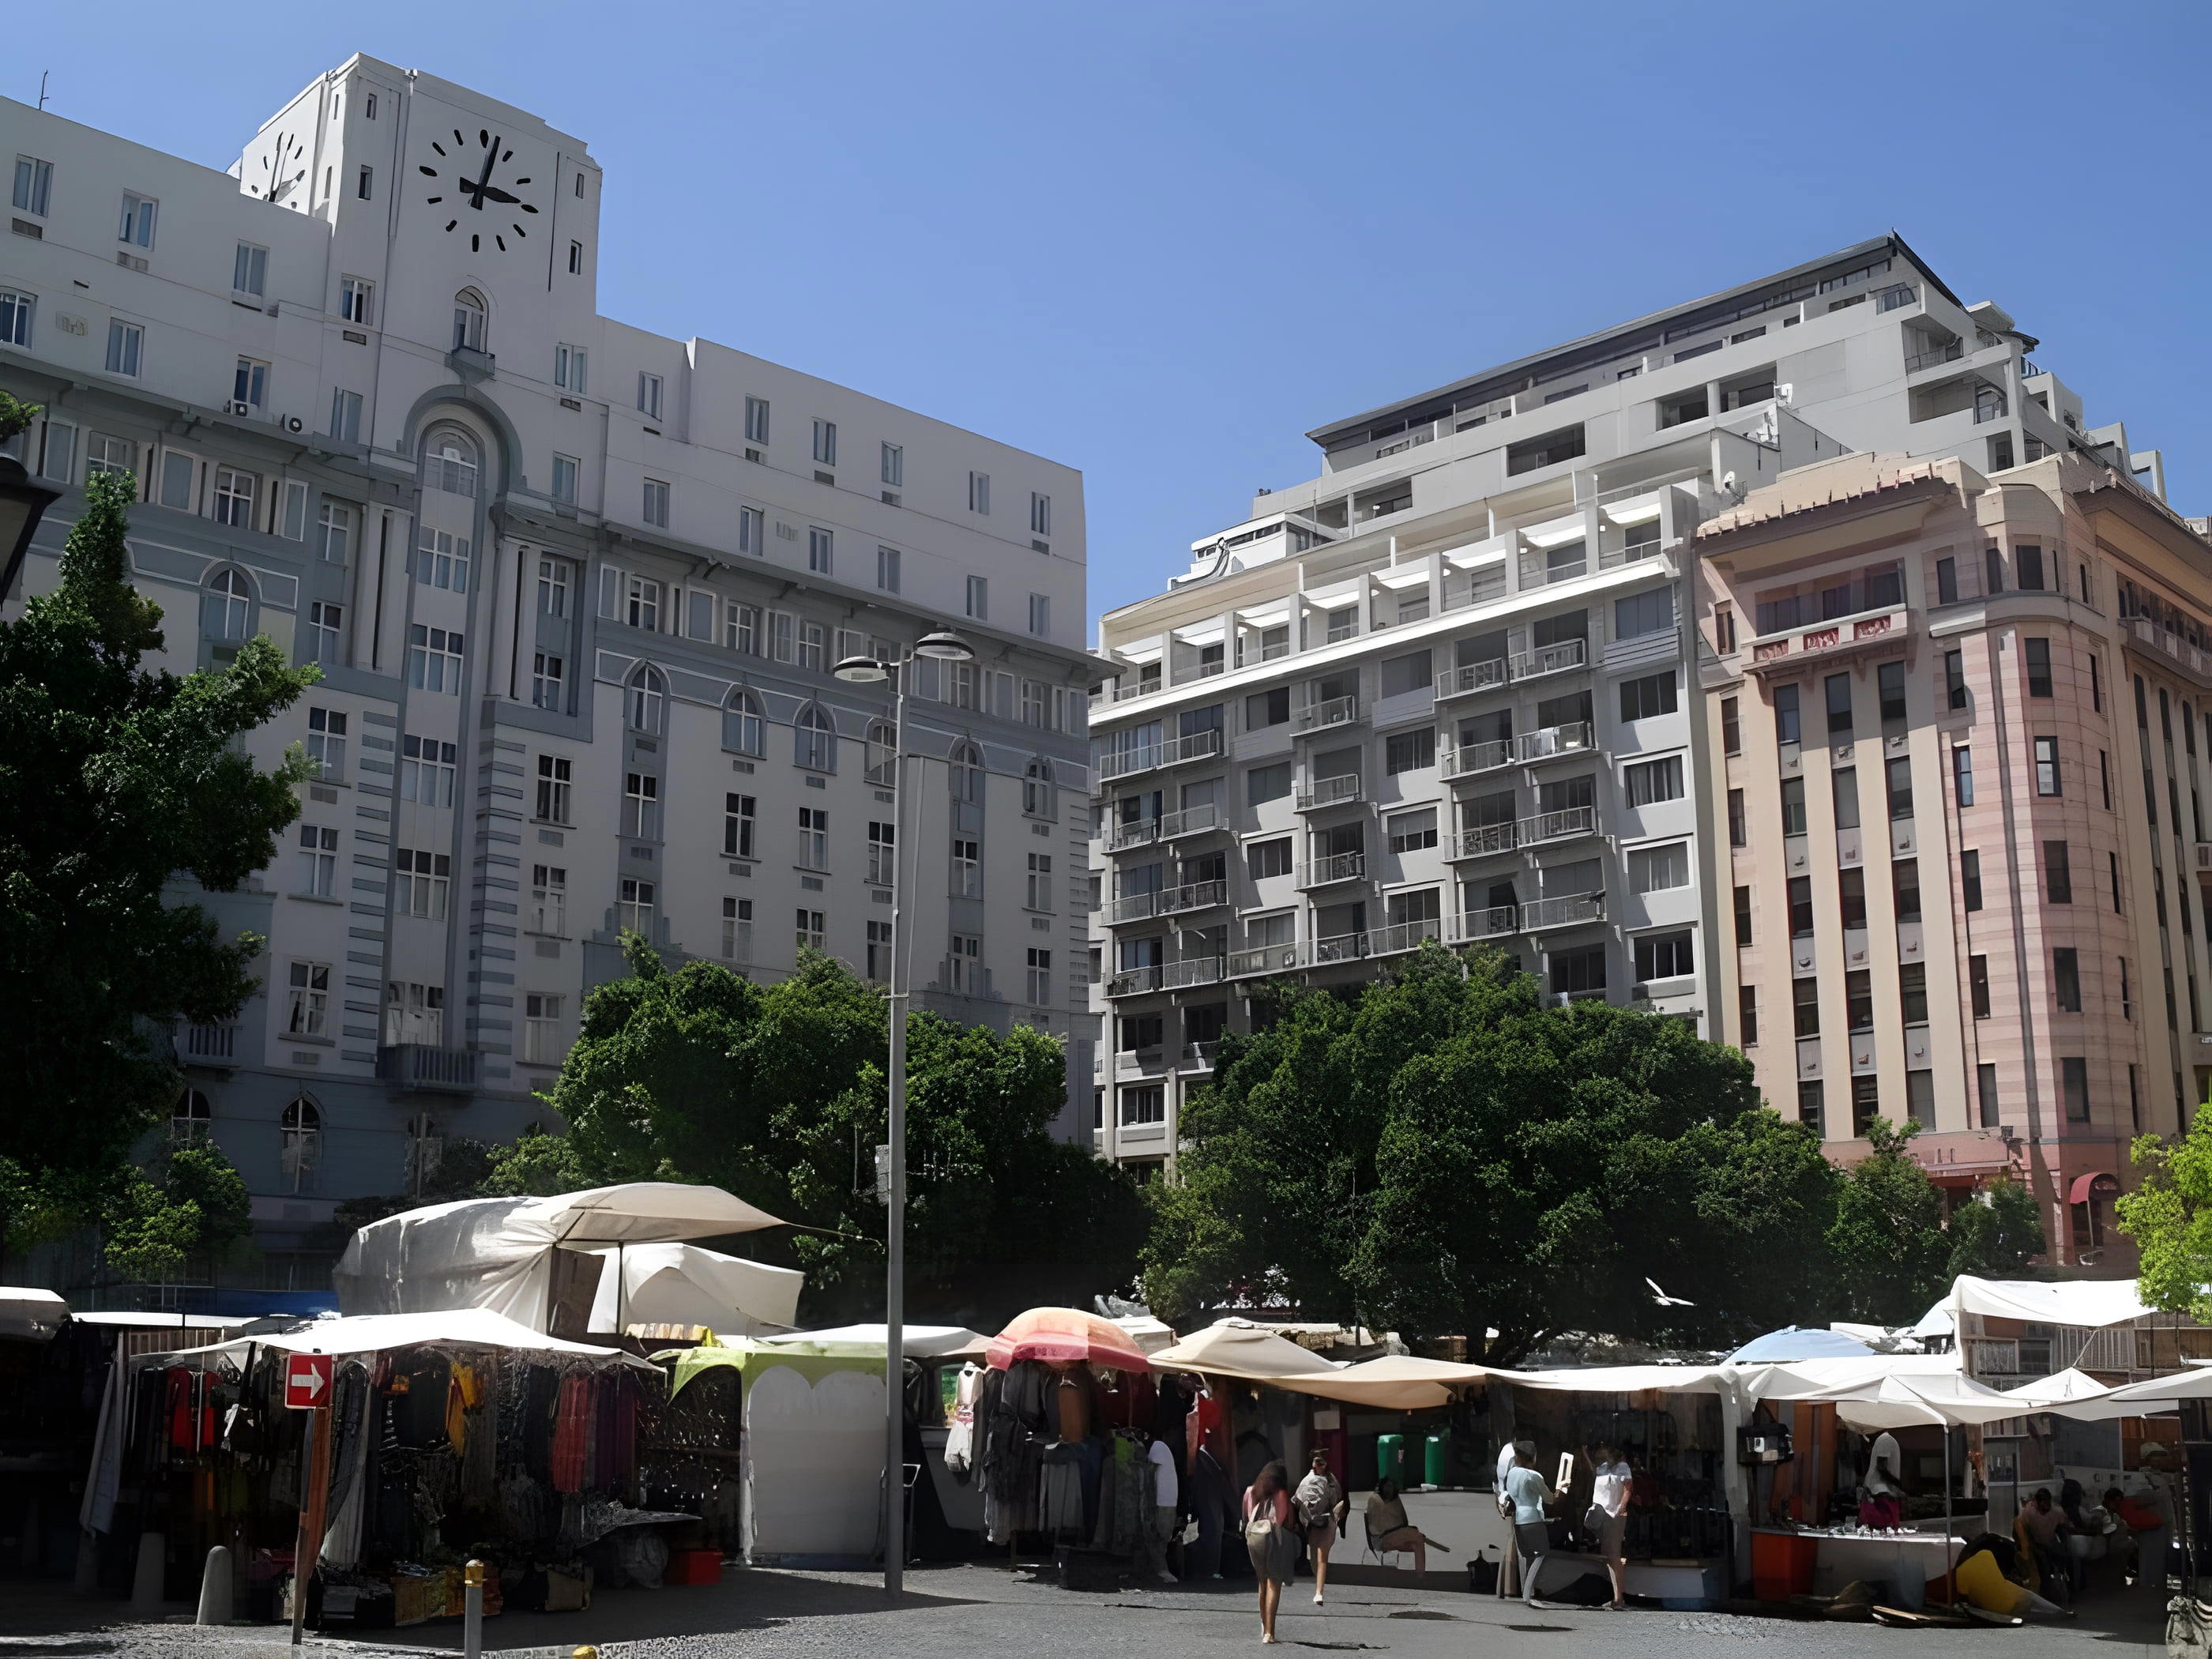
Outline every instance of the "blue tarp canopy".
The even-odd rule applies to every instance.
[[[1807,1359],[1871,1356],[1877,1351],[1855,1338],[1825,1328],[1802,1328],[1791,1326],[1758,1337],[1726,1357],[1723,1364],[1786,1364]]]

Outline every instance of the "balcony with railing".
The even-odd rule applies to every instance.
[[[239,1027],[227,1024],[180,1024],[173,1029],[173,1050],[179,1063],[188,1066],[228,1068],[236,1065]]]
[[[1159,894],[1156,915],[1164,916],[1215,907],[1227,903],[1227,882],[1222,878],[1182,884]]]
[[[1910,355],[1905,358],[1905,366],[1908,374],[1946,363],[1960,360],[1965,356],[1965,342],[1961,339],[1955,340]]]
[[[1308,965],[1318,967],[1364,959],[1368,954],[1367,933],[1360,932],[1329,937],[1311,941],[1306,960]]]
[[[1160,902],[1165,896],[1160,890],[1126,896],[1109,901],[1102,906],[1103,921],[1109,926],[1121,925],[1146,920],[1160,914]]]
[[[1466,910],[1448,919],[1446,936],[1451,942],[1465,944],[1511,936],[1518,931],[1518,906],[1512,905]]]
[[[1295,730],[1303,732],[1351,725],[1358,720],[1359,702],[1355,696],[1346,696],[1309,705],[1297,711]]]
[[[1216,804],[1209,803],[1164,815],[1158,821],[1158,838],[1165,841],[1228,829],[1229,820],[1225,809]]]
[[[1520,682],[1568,672],[1584,666],[1588,660],[1588,641],[1583,639],[1567,639],[1513,655],[1508,662],[1511,680]]]
[[[1441,775],[1449,781],[1493,771],[1515,763],[1510,739],[1462,744],[1446,748],[1442,757]]]
[[[1582,925],[1603,919],[1603,895],[1598,892],[1534,900],[1520,906],[1519,932],[1527,933]]]
[[[1575,838],[1596,833],[1597,826],[1596,811],[1595,806],[1577,806],[1537,813],[1518,821],[1518,843],[1524,847]]]
[[[376,1074],[379,1079],[404,1091],[471,1093],[477,1086],[477,1055],[472,1049],[410,1044],[381,1046],[377,1051]]]
[[[1159,836],[1161,818],[1147,817],[1130,821],[1112,823],[1106,827],[1105,840],[1107,850],[1113,852],[1150,844]]]
[[[1584,751],[1591,748],[1594,738],[1591,724],[1583,721],[1543,728],[1509,739],[1514,761],[1526,763]]]
[[[1519,845],[1519,823],[1511,821],[1464,829],[1455,833],[1449,840],[1445,854],[1447,860],[1476,859],[1511,852]]]
[[[1298,790],[1296,801],[1297,810],[1303,811],[1358,802],[1364,799],[1361,775],[1356,772],[1310,780]]]
[[[1443,922],[1440,917],[1394,924],[1370,931],[1366,937],[1366,955],[1376,956],[1403,953],[1417,950],[1425,940],[1443,939]]]
[[[1181,1064],[1187,1069],[1210,1073],[1214,1070],[1219,1046],[1219,1039],[1191,1042],[1185,1044],[1182,1054]]]
[[[1230,953],[1227,959],[1227,975],[1233,978],[1291,971],[1300,965],[1301,948],[1297,943],[1284,943],[1249,948]]]
[[[1435,697],[1441,701],[1509,685],[1510,680],[1508,660],[1504,657],[1449,668],[1436,677]]]
[[[1130,996],[1158,991],[1162,988],[1165,969],[1163,964],[1153,964],[1120,971],[1107,976],[1104,987],[1105,994],[1109,999]]]
[[[1363,878],[1365,874],[1364,852],[1348,852],[1314,859],[1302,867],[1297,885],[1302,889],[1310,889]]]
[[[1222,979],[1225,965],[1224,957],[1216,954],[1190,957],[1166,965],[1162,973],[1161,989],[1174,989],[1215,984]]]
[[[1199,732],[1158,744],[1101,756],[1097,775],[1102,781],[1218,756],[1223,748],[1223,734],[1218,729]]]

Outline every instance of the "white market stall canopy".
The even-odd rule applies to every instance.
[[[1320,1397],[1383,1411],[1425,1410],[1443,1406],[1449,1401],[1452,1388],[1514,1375],[1474,1365],[1405,1355],[1385,1355],[1323,1374],[1307,1374],[1273,1379],[1278,1386]]]
[[[434,1344],[491,1348],[530,1354],[603,1359],[647,1370],[653,1370],[651,1363],[622,1350],[567,1341],[526,1327],[488,1309],[465,1308],[435,1312],[351,1316],[308,1321],[295,1330],[235,1337],[223,1342],[155,1358],[243,1358],[256,1348],[348,1356]]]
[[[2156,1311],[2141,1302],[2135,1280],[1998,1281],[1962,1275],[1954,1279],[1949,1307],[1954,1312],[2040,1323],[2094,1328],[2127,1323]]]
[[[0,1286],[0,1337],[42,1341],[57,1334],[71,1315],[65,1299],[57,1292],[40,1288]]]
[[[1340,1367],[1261,1325],[1239,1318],[1228,1316],[1149,1355],[1154,1369],[1181,1370],[1291,1386],[1299,1377],[1335,1375]]]
[[[782,1224],[778,1219],[720,1188],[672,1182],[636,1182],[549,1197],[467,1200],[402,1212],[356,1231],[332,1275],[341,1311],[347,1315],[410,1314],[476,1307],[489,1310],[535,1328],[549,1328],[555,1298],[556,1256],[563,1250],[605,1244],[636,1244],[726,1236]]]
[[[702,1326],[719,1334],[749,1336],[793,1326],[805,1278],[803,1272],[744,1260],[678,1241],[605,1247],[591,1252],[603,1262],[586,1330],[592,1334],[617,1334],[635,1323]]]
[[[790,1331],[753,1339],[752,1346],[766,1350],[827,1356],[850,1354],[884,1356],[887,1349],[887,1325],[878,1322],[808,1331]],[[902,1328],[902,1353],[908,1359],[931,1359],[984,1352],[988,1340],[983,1334],[964,1328],[906,1324]]]

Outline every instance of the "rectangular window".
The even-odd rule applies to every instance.
[[[749,859],[757,857],[756,839],[757,810],[756,798],[748,794],[730,793],[726,794],[723,854],[726,858]]]
[[[457,744],[410,734],[402,735],[398,782],[400,799],[430,806],[450,807],[453,805],[457,776]]]
[[[660,375],[641,372],[638,374],[637,408],[648,420],[659,421],[662,416],[663,382]]]
[[[1256,731],[1286,723],[1290,718],[1290,690],[1286,686],[1249,694],[1245,700],[1245,728],[1249,731]]]
[[[1846,673],[1826,677],[1824,683],[1826,734],[1832,737],[1850,737],[1853,727],[1852,690],[1850,676]]]
[[[1747,846],[1747,815],[1745,801],[1745,792],[1741,788],[1730,788],[1727,794],[1728,821],[1729,844],[1733,847]]]
[[[235,246],[233,292],[259,297],[265,296],[268,252],[267,248],[240,241]]]
[[[965,578],[965,613],[969,617],[978,620],[988,620],[988,578],[971,574]]]
[[[1026,994],[1028,1001],[1033,1006],[1045,1007],[1051,1005],[1051,952],[1048,950],[1030,946],[1027,951]]]
[[[1864,1138],[1873,1120],[1881,1115],[1878,1078],[1872,1073],[1856,1075],[1851,1081],[1853,1135],[1857,1138]]]
[[[1616,599],[1614,606],[1614,639],[1622,640],[1648,636],[1672,628],[1674,623],[1673,589],[1662,587]]]
[[[1856,768],[1842,768],[1831,772],[1832,799],[1836,828],[1840,830],[1858,828],[1861,821]]]
[[[1810,877],[1789,878],[1787,890],[1789,902],[1791,934],[1793,938],[1808,938],[1814,934],[1815,921]]]
[[[1431,654],[1425,650],[1385,659],[1380,665],[1380,692],[1383,697],[1391,697],[1428,690],[1434,684]]]
[[[567,874],[565,867],[541,865],[533,865],[530,921],[532,932],[556,937],[566,937]]]
[[[1938,605],[1948,605],[1958,602],[1958,592],[1955,558],[1943,557],[1936,561],[1936,572]]]
[[[2099,658],[2093,653],[2087,658],[2088,667],[2093,701],[2093,709],[2097,712],[2102,712],[2103,697],[2100,665]]]
[[[1954,745],[1952,755],[1954,795],[1957,805],[1962,808],[1974,805],[1974,788],[1971,748],[1967,745]]]
[[[1390,735],[1386,740],[1386,773],[1391,775],[1431,767],[1435,763],[1435,730],[1431,727],[1422,727],[1413,731]]]
[[[835,422],[817,418],[812,422],[813,434],[812,457],[817,463],[824,466],[835,466],[837,459],[837,428]]]
[[[1820,1035],[1819,980],[1808,977],[1793,980],[1794,1035],[1801,1039]]]
[[[972,471],[969,473],[969,510],[980,515],[988,515],[990,511],[990,478],[988,473]]]
[[[235,361],[232,401],[244,410],[258,413],[265,405],[269,364],[240,356]]]
[[[769,441],[770,404],[767,399],[749,396],[744,399],[744,437],[748,443],[764,445]]]
[[[1922,902],[1917,860],[1899,860],[1893,866],[1893,907],[1896,919],[1900,922],[1918,922],[1922,918]]]
[[[333,387],[328,428],[330,436],[342,442],[356,443],[360,441],[360,427],[363,404],[361,393],[341,387]]]
[[[764,515],[761,509],[741,506],[738,512],[737,551],[754,556],[765,556],[764,535]]]
[[[1778,744],[1796,744],[1801,742],[1801,687],[1791,684],[1775,687],[1773,694],[1773,705]]]
[[[1802,776],[1782,779],[1779,787],[1784,832],[1787,836],[1804,836],[1808,829],[1806,783]]]
[[[1979,911],[1983,907],[1983,893],[1978,852],[1972,849],[1960,853],[1960,872],[1963,908],[1969,912]]]
[[[896,880],[895,826],[890,823],[872,820],[867,826],[867,862],[866,881],[872,885],[891,886]]]
[[[30,295],[7,289],[0,289],[0,344],[27,348],[30,343],[34,300]]]
[[[1720,700],[1723,744],[1724,754],[1732,756],[1741,752],[1741,732],[1738,697],[1729,696]]]
[[[1952,711],[1962,711],[1969,707],[1969,700],[1963,665],[1963,652],[1952,651],[1945,653],[1943,659],[1946,690],[1947,707]]]
[[[2070,903],[2072,899],[2069,843],[2063,840],[2049,840],[2043,842],[2046,901],[2052,903]]]
[[[1619,689],[1621,720],[1626,722],[1674,713],[1678,706],[1676,674],[1672,669],[1662,673],[1621,681]],[[1723,709],[1724,723],[1733,723],[1735,699],[1725,700]],[[1738,744],[1731,744],[1728,752],[1734,753]]]
[[[12,204],[18,210],[42,217],[48,214],[52,170],[51,161],[20,154],[15,159]]]
[[[374,325],[375,307],[375,283],[367,279],[349,276],[341,278],[341,319],[364,328]]]
[[[1385,826],[1390,849],[1395,854],[1434,848],[1437,843],[1437,815],[1435,807],[1394,814],[1387,817]]]
[[[1972,1017],[1977,1019],[1990,1018],[1991,1010],[1990,986],[1987,955],[1975,954],[1968,957],[1970,1003]]]
[[[1735,938],[1739,948],[1748,948],[1753,942],[1753,913],[1751,887],[1740,884],[1734,889],[1734,911]]]
[[[1826,1136],[1823,1081],[1816,1079],[1800,1082],[1797,1085],[1797,1122],[1813,1129],[1817,1136],[1825,1139]]]
[[[343,659],[343,606],[324,601],[311,601],[309,608],[309,650],[314,661],[325,665],[337,665]]]
[[[106,372],[120,377],[137,378],[140,373],[143,331],[139,325],[116,319],[110,319],[106,359]]]
[[[551,471],[551,496],[556,501],[569,505],[577,503],[578,459],[556,453],[552,456]]]
[[[533,706],[557,713],[562,707],[562,685],[564,675],[564,661],[561,655],[534,652],[531,701]]]
[[[325,1035],[331,969],[328,963],[297,960],[289,963],[287,1035],[293,1036],[321,1036]]]
[[[1252,768],[1247,772],[1248,805],[1255,806],[1272,800],[1286,798],[1291,793],[1293,767],[1289,761],[1269,765]]]
[[[1846,1030],[1852,1032],[1870,1031],[1875,1024],[1870,973],[1865,970],[1848,971],[1845,977]]]
[[[450,885],[450,855],[425,850],[398,848],[393,852],[393,914],[431,921],[443,921],[447,912]]]
[[[1292,840],[1287,837],[1249,843],[1246,849],[1249,870],[1255,881],[1291,874],[1292,868]]]
[[[624,606],[623,618],[629,626],[650,632],[659,632],[664,588],[660,582],[634,574],[627,577],[623,589]]]
[[[1634,964],[1636,978],[1640,981],[1661,980],[1684,976],[1694,972],[1692,933],[1684,929],[1638,936],[1634,942]]]
[[[561,1026],[564,999],[559,995],[526,992],[524,1037],[521,1058],[526,1064],[555,1065],[562,1060]]]
[[[652,937],[657,902],[657,886],[653,881],[624,878],[617,883],[617,921],[618,928]]]
[[[1925,963],[1915,962],[1902,963],[1899,968],[1901,1011],[1904,1023],[1908,1025],[1925,1025],[1929,1019]]]
[[[827,575],[834,574],[834,532],[828,528],[811,526],[808,532],[808,569],[812,573]]]
[[[2069,1056],[2061,1058],[2063,1097],[2067,1121],[2087,1124],[2091,1119],[2087,1059],[2083,1057]]]
[[[312,707],[308,709],[307,752],[319,779],[328,781],[342,781],[345,774],[345,754],[349,721],[346,712],[322,707]]]
[[[363,163],[357,167],[356,196],[357,199],[365,201],[373,200],[374,168]]]
[[[1911,764],[1909,758],[1901,757],[1888,760],[1884,765],[1890,818],[1893,821],[1911,818],[1914,815]]]
[[[2014,563],[2017,586],[2024,591],[2040,591],[2045,586],[2043,551],[2039,545],[2017,544],[2014,550]]]
[[[880,446],[880,480],[883,484],[894,488],[902,488],[903,484],[903,447],[885,441]]]
[[[557,387],[580,396],[586,391],[588,353],[582,348],[556,343],[554,382]]]
[[[1034,636],[1043,637],[1050,634],[1050,602],[1048,595],[1033,593],[1029,596],[1029,630]]]
[[[155,244],[158,202],[131,191],[122,196],[118,239],[125,244],[150,249]]]
[[[2052,951],[2054,997],[2059,1012],[2078,1013],[2081,1012],[2081,995],[2078,951],[2072,947],[2056,947]]]
[[[669,486],[667,482],[647,478],[642,483],[641,511],[643,520],[647,525],[665,529],[669,523]]]
[[[255,504],[258,481],[257,476],[223,466],[216,469],[214,497],[214,518],[225,526],[251,529],[254,526]]]
[[[1901,660],[1879,664],[1876,668],[1879,718],[1885,725],[1904,721],[1907,714],[1905,664]]]
[[[657,775],[625,773],[620,834],[641,840],[659,840],[661,821]]]
[[[1734,653],[1737,647],[1735,624],[1732,605],[1718,602],[1713,608],[1715,644],[1718,653],[1725,655]],[[1656,550],[1657,542],[1656,532],[1652,540],[1644,544],[1632,544],[1632,547],[1642,550]],[[1650,526],[1655,533],[1658,527],[1656,521]]]
[[[1683,888],[1691,884],[1687,843],[1679,842],[1665,846],[1631,850],[1627,860],[1631,890],[1638,894]]]
[[[465,641],[460,632],[410,623],[407,652],[408,684],[414,689],[456,695],[460,691]]]
[[[2036,793],[2040,797],[2058,798],[2063,793],[2057,738],[2054,736],[2039,736],[2033,738],[2033,745]]]
[[[1052,534],[1052,503],[1049,495],[1031,492],[1030,530],[1033,536],[1048,537]]]
[[[823,809],[802,807],[799,809],[799,845],[798,863],[801,868],[820,871],[828,870],[828,811]]]
[[[1634,808],[1682,797],[1683,792],[1683,766],[1680,756],[1629,765],[1624,769],[1623,776],[1628,806]]]
[[[1054,908],[1052,877],[1052,857],[1048,854],[1031,853],[1027,855],[1025,906],[1032,910],[1048,911]]]
[[[1864,928],[1867,925],[1867,910],[1865,893],[1865,872],[1863,867],[1853,866],[1838,871],[1838,920],[1846,931]]]
[[[580,275],[583,270],[584,256],[583,244],[580,241],[572,240],[568,245],[568,272],[572,275]]]
[[[2049,640],[2045,638],[2027,638],[2022,641],[2028,695],[2033,697],[2049,698],[2054,696]]]
[[[570,822],[572,795],[573,764],[571,758],[550,755],[540,755],[537,763],[535,816],[543,822],[564,824]]]
[[[414,578],[420,584],[456,592],[466,592],[469,589],[472,550],[469,538],[425,527],[421,530],[416,554]]]
[[[296,892],[325,898],[333,896],[339,832],[336,828],[302,824],[296,834],[299,850]]]
[[[568,561],[549,556],[541,556],[537,562],[537,597],[538,614],[552,618],[565,618],[569,613],[571,579]]]

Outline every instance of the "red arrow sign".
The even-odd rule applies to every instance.
[[[289,1355],[286,1364],[284,1403],[288,1407],[310,1409],[327,1404],[332,1376],[332,1358],[325,1354],[310,1354]]]

